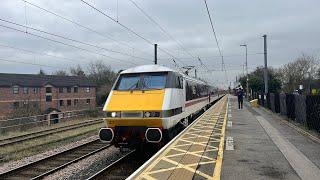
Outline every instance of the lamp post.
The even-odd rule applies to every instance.
[[[246,52],[245,55],[246,59],[245,63],[246,69],[246,89],[247,99],[249,96],[249,86],[248,79],[249,81],[248,76],[248,71],[247,56],[247,44],[243,44],[239,46],[244,47],[245,47]]]

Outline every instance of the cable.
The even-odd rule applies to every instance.
[[[108,56],[104,54],[99,53],[89,50],[73,45],[65,43],[60,41],[54,40],[49,38],[34,34],[30,32],[26,32],[18,29],[6,26],[0,24],[0,26],[5,28],[13,30],[26,34],[30,35],[43,39],[54,42],[59,44],[63,44],[63,45],[71,47],[84,51],[89,52],[93,54],[95,54],[106,57],[112,59],[117,60],[119,62],[124,63],[122,62],[126,60],[124,60]],[[134,65],[138,65],[130,61],[126,61],[129,63]]]
[[[4,47],[13,49],[26,52],[34,54],[42,55],[46,56],[51,57],[62,59],[66,59],[64,60],[72,62],[78,61],[77,60],[69,58],[62,57],[48,54],[46,53],[41,52],[37,52],[25,49],[19,48],[13,46],[3,45],[5,44],[0,44],[1,47]]]
[[[140,59],[149,60],[149,59],[144,58],[135,56],[125,53],[120,52],[105,48],[95,45],[83,42],[78,40],[72,39],[68,37],[66,37],[52,33],[42,30],[28,26],[27,26],[10,21],[0,18],[0,22],[1,21],[18,26],[23,27],[36,31],[53,36],[57,37],[74,42],[85,45],[93,47],[98,49],[105,50],[111,52],[116,53],[127,56]],[[28,33],[27,31],[26,33]]]
[[[62,69],[61,67],[46,65],[36,63],[32,63],[24,62],[13,60],[4,59],[0,58],[0,61],[11,62],[15,63],[26,64],[36,66],[40,66],[47,67],[55,69]],[[62,68],[63,69],[68,69],[65,67]]]
[[[233,57],[242,56],[246,56],[243,54],[232,54],[234,55],[230,54],[232,55],[223,55],[224,59],[226,57]],[[206,59],[207,58],[218,57],[222,57],[220,55],[218,56],[211,56],[205,57],[207,56],[201,56],[202,60],[204,57]],[[247,54],[248,56],[251,55],[256,55],[265,54],[263,52],[261,53],[255,53]],[[180,57],[180,59],[192,59],[194,58],[184,57]],[[161,58],[160,59],[161,61]]]
[[[119,22],[115,19],[103,12],[87,2],[83,0],[80,0],[87,5],[101,14],[105,16],[121,26],[127,30],[134,34],[138,37],[142,39],[151,45],[155,44],[153,43],[149,40],[140,35],[128,27]]]
[[[155,44],[149,40],[136,32],[130,28],[126,26],[110,16],[100,10],[91,4],[83,0],[80,0],[84,3],[96,11],[108,18],[114,22],[118,24],[122,27],[136,36],[143,40],[147,43],[153,46]],[[168,55],[178,60],[178,58],[174,56],[166,50],[165,50],[162,48],[158,47],[158,49],[162,51]],[[180,61],[180,62],[184,63],[181,61]]]
[[[152,22],[165,34],[179,45],[182,50],[183,50],[189,55],[193,58],[195,59],[196,57],[194,56],[184,48],[182,44],[174,38],[173,37],[170,33],[169,33],[158,23],[147,13],[134,1],[132,0],[128,0],[133,4],[135,4],[133,5],[143,13],[141,14],[143,14]]]
[[[29,2],[25,0],[21,0],[30,5],[44,11],[62,19],[80,27],[92,32],[101,36],[102,37],[106,38],[115,42],[119,44],[127,47],[133,49],[135,49],[135,48],[128,44],[117,40],[111,37],[101,33],[89,27],[83,25],[71,19],[65,17],[54,12],[39,6],[33,3]],[[135,50],[137,50],[145,54],[152,56],[151,54],[141,51],[138,49]]]
[[[210,22],[211,26],[215,39],[219,52],[220,55],[222,59],[222,67],[224,63],[223,59],[223,55],[221,51],[221,48],[220,48],[218,40],[216,34],[213,24],[210,13],[208,7],[206,0],[204,0],[204,1],[208,15]]]

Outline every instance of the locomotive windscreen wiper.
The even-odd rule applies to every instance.
[[[137,89],[138,88],[139,80],[130,87],[127,89],[130,90]]]

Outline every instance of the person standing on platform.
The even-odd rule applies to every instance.
[[[243,109],[243,99],[244,93],[242,88],[239,88],[238,93],[237,91],[238,103],[238,107],[239,109]]]

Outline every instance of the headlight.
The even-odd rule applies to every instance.
[[[144,113],[144,117],[148,118],[149,117],[160,117],[161,115],[162,114],[158,111],[145,111]]]
[[[116,118],[114,117],[120,117],[120,114],[122,113],[115,111],[110,111],[112,112],[107,112],[106,115],[108,117]]]

